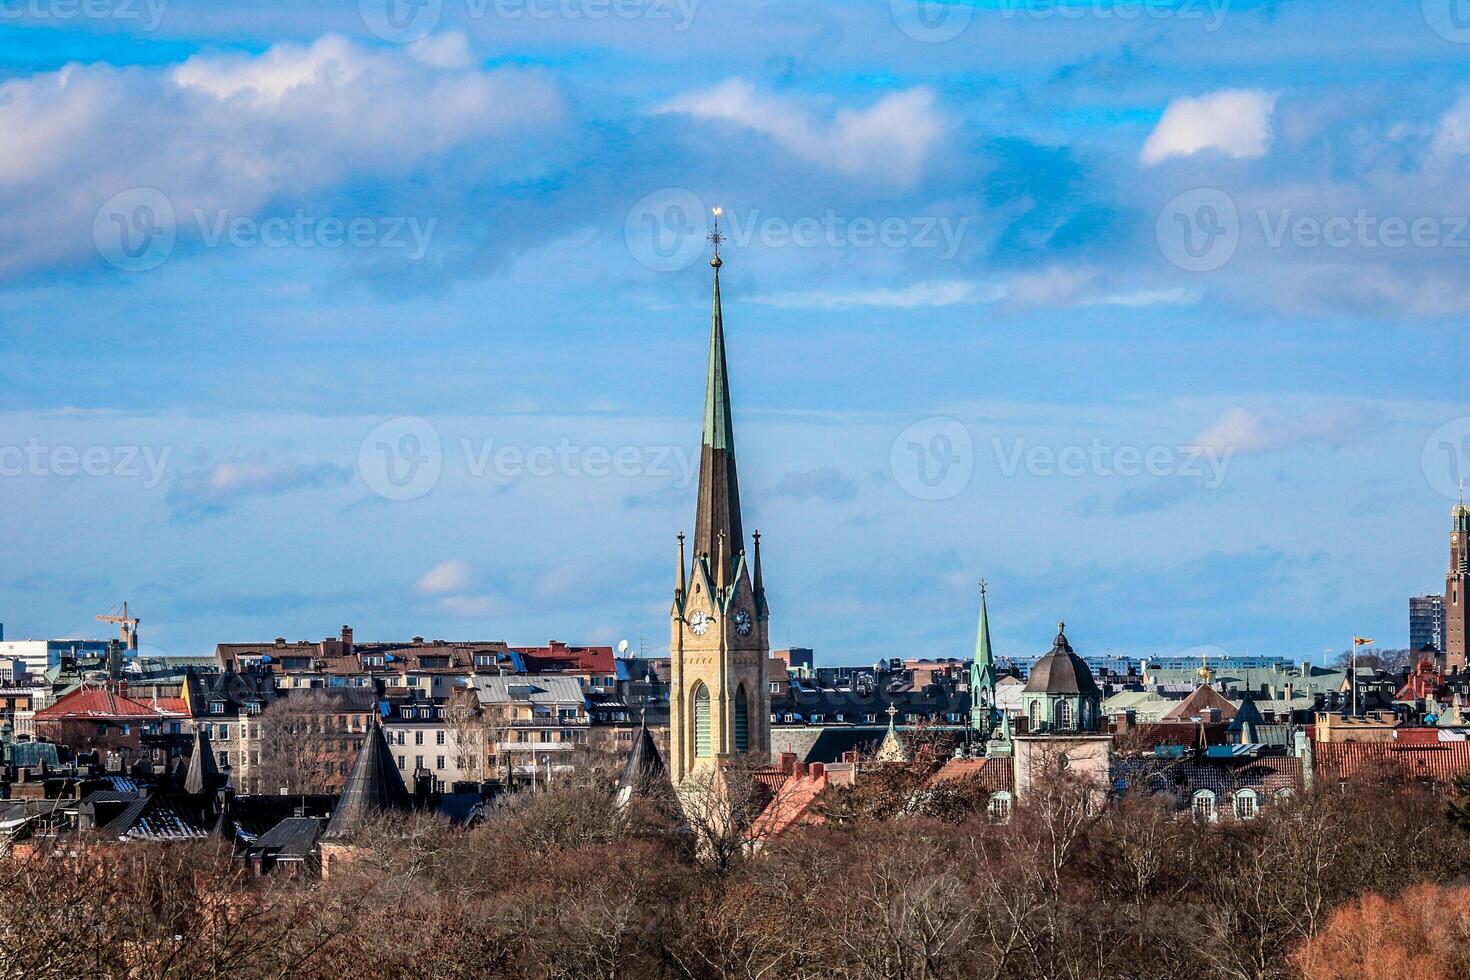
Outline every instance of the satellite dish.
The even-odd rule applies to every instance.
[[[617,648],[620,655],[626,656],[627,653],[630,647],[630,642],[625,639],[620,641]]]

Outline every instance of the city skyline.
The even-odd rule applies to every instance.
[[[701,247],[709,208],[726,208],[725,297],[749,526],[768,534],[773,646],[812,646],[823,664],[898,655],[967,656],[973,638],[974,582],[989,579],[997,654],[1039,657],[1061,618],[1080,654],[1177,654],[1199,646],[1304,659],[1363,635],[1406,645],[1405,598],[1439,588],[1453,490],[1470,457],[1454,215],[1470,212],[1455,166],[1465,153],[1462,45],[1416,5],[1356,13],[1352,25],[1270,5],[1194,8],[1203,18],[1034,22],[1033,14],[978,5],[942,44],[887,8],[814,4],[764,32],[753,8],[692,5],[660,18],[518,20],[448,4],[423,37],[390,37],[356,10],[251,6],[248,20],[170,5],[142,32],[88,19],[0,27],[0,125],[17,148],[0,181],[8,215],[0,299],[0,454],[9,516],[0,606],[8,637],[98,635],[92,616],[127,598],[143,619],[144,649],[197,654],[222,641],[326,636],[346,621],[364,637],[417,635],[662,646],[675,532],[690,531],[708,300]],[[1212,237],[1170,238],[1177,217],[1195,234],[1231,208],[1238,218],[1226,255]],[[1394,221],[1435,220],[1436,244],[1389,245]],[[1355,44],[1377,37],[1350,69],[1328,69],[1323,46]],[[203,163],[180,151],[201,131],[224,148]],[[277,147],[311,131],[320,155],[288,159]],[[1323,243],[1334,218],[1350,242]]]

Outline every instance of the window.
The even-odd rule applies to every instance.
[[[701,683],[695,691],[694,702],[694,727],[695,758],[707,758],[711,756],[711,715],[709,690]]]
[[[218,761],[220,766],[229,766],[229,755],[228,751],[220,751],[218,754]]]
[[[1072,708],[1070,701],[1063,699],[1056,702],[1055,711],[1055,727],[1060,730],[1069,730],[1073,727]]]
[[[1029,706],[1029,727],[1031,731],[1039,731],[1041,727],[1041,703],[1040,699],[1033,699]]]
[[[1012,806],[1012,798],[1010,792],[1000,791],[993,794],[987,804],[987,812],[989,820],[993,823],[1003,824],[1009,822]]]
[[[217,738],[221,740],[229,740],[230,736],[230,729],[228,725],[222,724],[217,726]]]
[[[415,769],[420,770],[424,768],[424,755],[415,755]]]
[[[424,745],[423,731],[414,731],[414,745]]]
[[[405,758],[402,754],[397,757],[397,764],[399,769],[404,771],[405,767]]]
[[[736,700],[734,716],[734,729],[735,751],[740,754],[749,750],[749,735],[748,712],[743,686],[736,694]]]
[[[1257,816],[1258,808],[1258,800],[1255,791],[1248,789],[1242,789],[1235,794],[1234,801],[1235,818],[1242,820],[1251,820]]]
[[[446,756],[440,755],[436,757],[435,769],[442,770],[445,768]]]
[[[224,706],[223,702],[213,701],[209,705],[209,712],[212,714],[224,714]]]
[[[1194,794],[1191,801],[1191,812],[1194,819],[1200,822],[1213,822],[1217,819],[1216,796],[1214,792],[1207,789],[1201,789]]]
[[[446,734],[442,729],[435,732],[436,745],[444,745],[446,741]]]

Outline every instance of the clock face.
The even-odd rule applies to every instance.
[[[701,611],[693,614],[688,620],[690,628],[696,636],[702,636],[706,634],[711,624],[711,620],[707,614]]]
[[[749,613],[743,609],[736,612],[734,619],[735,626],[737,631],[740,636],[748,636],[752,629],[752,619]]]

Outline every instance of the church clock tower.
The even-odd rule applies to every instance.
[[[1446,671],[1465,670],[1467,663],[1467,644],[1470,640],[1470,597],[1466,594],[1470,586],[1470,509],[1465,506],[1462,489],[1461,498],[1452,512],[1452,528],[1450,536],[1450,560],[1447,575],[1444,602],[1445,633],[1444,664]]]
[[[719,281],[721,261],[717,209],[711,264],[714,270],[713,303],[698,494],[691,556],[686,554],[685,536],[679,535],[677,577],[671,614],[671,694],[670,771],[676,787],[695,771],[714,765],[717,760],[751,753],[768,760],[770,752],[770,699],[767,675],[769,651],[768,612],[762,578],[760,532],[753,534],[753,553],[747,554],[741,518]]]

